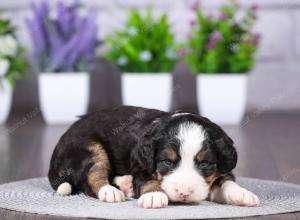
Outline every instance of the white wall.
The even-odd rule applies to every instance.
[[[263,35],[261,47],[258,58],[265,60],[287,60],[300,58],[300,37],[298,37],[300,33],[300,0],[240,0],[241,6],[248,6],[256,2],[260,4],[261,8],[259,12],[259,21],[255,29]],[[116,28],[121,28],[128,15],[128,8],[136,7],[142,10],[148,5],[153,5],[153,8],[156,13],[164,12],[168,12],[170,22],[176,34],[178,40],[184,39],[189,31],[189,21],[193,18],[193,14],[189,8],[192,0],[84,0],[83,3],[91,8],[96,8],[99,12],[97,22],[100,28],[99,37],[101,39]],[[29,9],[30,0],[0,0],[0,8],[6,10],[9,17],[13,18],[14,23],[20,28],[20,39],[25,45],[30,46],[28,38],[26,28],[24,24],[24,19],[30,16],[30,7]],[[225,1],[223,0],[206,0],[201,3],[208,11],[213,11]],[[53,5],[55,1],[51,0]]]
[[[258,16],[258,22],[255,28],[256,31],[261,33],[263,37],[260,49],[257,58],[259,62],[258,67],[251,76],[249,94],[249,105],[251,109],[256,108],[261,108],[273,99],[283,93],[295,83],[299,83],[290,93],[272,104],[272,109],[281,110],[300,110],[300,102],[298,96],[300,93],[300,56],[300,0],[239,0],[240,4],[245,7],[257,2],[261,7]],[[147,5],[152,5],[155,13],[168,12],[170,22],[178,40],[185,38],[189,30],[189,21],[193,18],[193,14],[189,8],[191,4],[192,0],[81,0],[84,4],[99,11],[97,22],[100,28],[99,39],[101,39],[116,28],[121,28],[128,15],[128,9],[135,7],[143,11]],[[28,37],[24,20],[26,17],[30,17],[30,0],[0,0],[0,8],[5,10],[7,15],[12,18],[16,26],[20,28],[18,33],[20,39],[25,46],[30,47],[30,42]],[[203,0],[202,5],[209,11],[213,11],[225,1],[223,0]],[[51,0],[52,4],[56,1]]]

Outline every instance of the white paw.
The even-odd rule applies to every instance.
[[[259,198],[253,193],[244,188],[240,187],[239,185],[234,182],[230,181],[226,181],[222,186],[222,190],[224,199],[227,204],[242,206],[258,206],[260,203]]]
[[[115,202],[120,202],[125,200],[125,196],[123,192],[116,188],[110,185],[105,185],[100,189],[98,193],[98,197],[101,201],[106,202],[114,203]]]
[[[133,179],[134,178],[130,175],[125,175],[123,176],[118,176],[114,178],[113,182],[119,187],[121,191],[125,193],[126,197],[128,197],[129,198],[134,196],[133,187],[133,183],[132,185]]]
[[[155,208],[162,208],[167,206],[168,204],[168,198],[166,194],[162,192],[149,192],[140,196],[139,200],[138,198],[138,203],[139,207],[146,208],[150,208],[148,209]]]

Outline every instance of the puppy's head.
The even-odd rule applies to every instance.
[[[150,145],[145,146],[148,151],[143,152],[147,154],[148,162],[144,158],[144,162],[151,171],[161,182],[161,186],[168,196],[171,201],[176,202],[198,202],[207,198],[210,191],[211,183],[218,177],[231,171],[236,166],[237,158],[237,154],[233,146],[233,142],[220,127],[214,124],[207,119],[193,114],[175,114],[167,121],[155,122],[160,124],[160,129],[157,129],[152,141],[148,140]]]

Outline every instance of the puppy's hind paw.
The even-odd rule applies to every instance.
[[[112,203],[125,201],[125,196],[123,192],[113,186],[109,185],[106,185],[100,188],[98,195],[99,199],[104,202],[108,202]]]
[[[121,191],[125,193],[126,197],[130,198],[134,196],[133,187],[133,183],[132,185],[133,179],[132,175],[125,175],[123,176],[118,176],[114,178],[113,182],[119,187]]]
[[[244,188],[243,188],[235,183],[230,181],[226,182],[225,182],[222,187],[223,191],[223,196],[227,204],[242,206],[258,206],[260,203],[260,201],[258,197],[253,193]]]

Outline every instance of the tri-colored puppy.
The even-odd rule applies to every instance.
[[[259,198],[252,193],[236,184],[231,171],[235,168],[237,161],[237,154],[232,141],[221,128],[207,119],[196,114],[180,112],[171,113],[137,107],[124,106],[116,108],[98,111],[84,116],[74,124],[70,128],[61,138],[54,151],[51,161],[49,173],[49,179],[52,186],[59,194],[66,195],[82,191],[87,195],[97,198],[105,202],[120,202],[125,200],[125,194],[138,198],[139,207],[150,208],[159,208],[167,206],[169,202],[182,202],[186,203],[197,202],[207,199],[215,202],[246,206],[255,206],[259,204]],[[133,186],[133,192],[131,192],[131,181]]]

